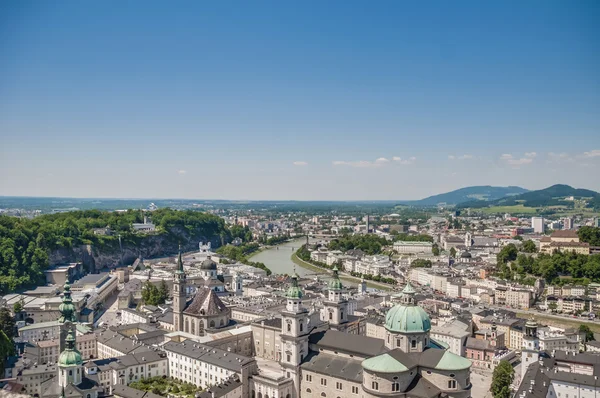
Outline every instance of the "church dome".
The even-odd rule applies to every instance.
[[[295,274],[292,277],[292,282],[290,286],[287,290],[285,296],[288,298],[296,299],[300,299],[303,297],[303,293],[299,286],[298,285],[298,276],[299,275]]]
[[[207,259],[202,262],[200,269],[203,270],[217,270],[217,265],[209,256]]]
[[[473,257],[472,256],[470,252],[466,251],[465,251],[461,254],[461,258],[469,259]]]
[[[58,366],[78,366],[83,364],[81,353],[75,348],[75,338],[72,331],[70,331],[65,340],[67,347],[60,355],[58,361]]]
[[[421,333],[430,331],[431,327],[431,321],[429,316],[425,310],[419,306],[415,305],[413,296],[416,292],[408,282],[402,293],[403,303],[396,305],[389,310],[386,315],[385,327],[388,331],[398,333]]]
[[[333,271],[333,277],[331,281],[330,281],[328,285],[329,289],[336,290],[342,290],[343,286],[338,274],[338,270],[337,266],[334,266]]]

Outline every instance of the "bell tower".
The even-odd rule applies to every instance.
[[[294,273],[292,277],[291,283],[285,295],[286,299],[286,308],[282,313],[282,331],[281,335],[282,349],[280,362],[285,376],[292,379],[294,383],[295,398],[300,398],[300,365],[308,354],[309,320],[308,310],[302,304],[303,293],[298,284],[298,275]]]
[[[348,301],[342,297],[343,286],[339,277],[337,265],[333,267],[333,279],[329,282],[328,299],[324,303],[324,312],[325,316],[323,320],[327,321],[330,325],[334,326],[346,323],[348,322]]]
[[[70,286],[67,279],[64,285],[63,290],[63,298],[59,308],[61,315],[58,320],[60,325],[59,352],[63,352],[66,348],[66,338],[70,331],[74,334],[77,320],[77,312],[71,297]]]
[[[186,305],[186,276],[183,267],[182,254],[180,245],[177,265],[177,269],[174,274],[173,285],[173,305],[174,327],[175,331],[183,331],[183,311]]]
[[[525,323],[525,333],[523,337],[523,344],[521,356],[521,378],[522,380],[529,365],[539,360],[539,340],[537,334],[537,324],[534,318],[532,317]]]

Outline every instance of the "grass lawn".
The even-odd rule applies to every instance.
[[[136,389],[153,393],[162,396],[173,395],[188,398],[193,398],[197,392],[201,391],[202,389],[190,383],[185,383],[166,377],[158,376],[153,378],[142,379],[136,382],[132,382],[129,386]]]

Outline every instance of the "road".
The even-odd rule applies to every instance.
[[[104,306],[105,310],[96,322],[95,324],[96,326],[103,322],[103,326],[114,326],[118,324],[120,320],[116,313],[118,310],[118,295],[119,291],[118,290],[106,299]]]

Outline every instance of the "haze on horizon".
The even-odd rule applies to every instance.
[[[271,1],[256,3],[147,2],[118,4],[74,2],[3,2],[0,7],[0,191],[3,196],[289,200],[413,200],[471,185],[518,186],[535,190],[559,183],[600,191],[600,37],[597,26],[600,2],[535,1],[527,2],[442,2],[406,4],[394,1],[371,3],[349,1],[286,3]]]

